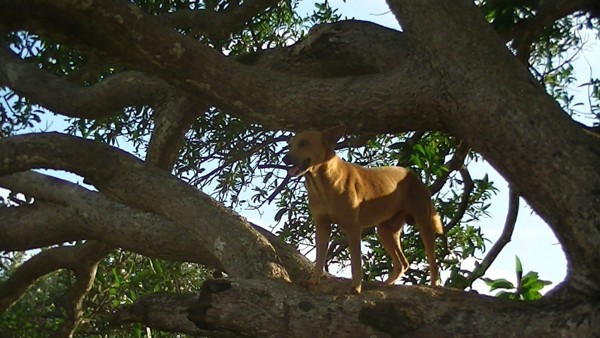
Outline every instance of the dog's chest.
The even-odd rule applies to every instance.
[[[332,223],[354,223],[357,221],[358,205],[356,196],[352,196],[352,192],[332,185],[328,182],[322,182],[310,176],[307,176],[305,182],[308,193],[309,201],[309,208],[313,217],[326,216]]]

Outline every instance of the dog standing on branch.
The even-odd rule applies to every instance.
[[[438,286],[438,269],[435,256],[435,236],[443,234],[443,228],[439,216],[433,207],[429,190],[415,173],[405,168],[392,166],[375,168],[367,168],[344,161],[335,154],[334,147],[337,142],[345,133],[343,125],[322,131],[306,131],[293,136],[289,142],[289,152],[283,159],[285,163],[292,166],[287,170],[290,176],[304,176],[309,198],[309,207],[316,229],[316,264],[309,284],[318,285],[323,273],[332,223],[337,223],[347,237],[351,256],[352,284],[351,293],[360,293],[362,281],[361,246],[362,229],[376,226],[379,239],[386,251],[392,257],[393,269],[385,283],[391,285],[408,269],[409,264],[401,249],[400,236],[404,223],[417,224],[425,248],[430,269],[431,285]]]

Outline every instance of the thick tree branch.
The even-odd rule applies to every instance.
[[[141,322],[151,327],[155,325],[166,331],[212,336],[212,332],[253,337],[437,337],[470,336],[475,332],[488,332],[490,327],[502,327],[506,336],[520,336],[525,332],[553,336],[560,335],[593,336],[599,333],[596,323],[600,315],[600,306],[580,303],[558,307],[540,303],[504,301],[490,297],[448,289],[410,286],[376,287],[357,296],[319,295],[275,281],[265,280],[215,280],[205,282],[199,295],[153,295],[140,299],[138,303],[120,310],[114,318],[114,323]],[[557,319],[574,324],[567,329],[556,327]],[[437,306],[431,306],[433,300]]]
[[[222,268],[207,258],[194,241],[189,239],[188,234],[170,221],[162,217],[130,208],[109,199],[96,192],[92,192],[78,185],[53,177],[34,172],[26,172],[0,177],[0,186],[15,191],[21,192],[36,199],[35,205],[3,209],[0,212],[8,221],[0,223],[0,233],[6,234],[0,238],[0,250],[26,250],[73,240],[88,239],[95,239],[114,246],[149,256],[181,261],[189,261]],[[44,223],[45,219],[56,213],[63,215]],[[155,244],[150,247],[147,243]],[[38,203],[44,201],[52,203]]]
[[[65,79],[46,72],[20,59],[5,47],[0,47],[0,86],[7,86],[19,94],[59,114],[74,117],[93,119],[115,115],[125,107],[132,106],[152,105],[160,94],[169,87],[166,83],[159,79],[146,76],[138,72],[132,71],[121,72],[107,78],[96,84],[86,87],[73,84]]]
[[[127,324],[138,323],[151,322],[153,328],[163,331],[181,333],[200,337],[204,336],[217,337],[239,337],[233,333],[224,332],[216,330],[204,330],[198,327],[191,321],[187,318],[189,309],[193,307],[198,301],[198,295],[194,294],[177,294],[160,293],[142,297],[133,304],[124,306],[109,318],[109,323],[114,327],[119,327]]]
[[[75,184],[56,178],[33,172],[27,172],[0,177],[0,186],[10,190],[22,192],[37,199],[35,204],[20,207],[0,209],[0,235],[0,250],[24,250],[76,240],[87,239],[95,239],[111,245],[148,256],[178,261],[194,262],[221,269],[226,269],[217,262],[211,261],[197,241],[178,225],[160,216],[127,207]],[[303,281],[309,279],[313,264],[291,246],[284,243],[273,234],[255,224],[250,224],[253,228],[267,238],[278,254],[293,280]],[[52,203],[39,203],[45,200]]]
[[[392,58],[389,51],[384,54],[387,61],[393,61],[396,66],[395,71],[387,74],[364,76],[365,72],[353,62],[345,64],[332,54],[331,69],[339,70],[342,63],[348,69],[358,69],[360,75],[343,81],[311,78],[275,72],[265,72],[264,68],[245,66],[191,39],[166,28],[134,6],[117,0],[82,3],[68,0],[56,1],[27,0],[14,7],[10,1],[0,9],[0,18],[13,29],[28,29],[47,32],[58,40],[67,36],[76,39],[63,42],[81,44],[109,53],[131,68],[155,73],[182,89],[214,98],[216,104],[248,120],[274,129],[289,125],[298,129],[330,125],[349,120],[362,121],[356,129],[376,131],[390,131],[389,125],[372,121],[394,121],[394,131],[413,130],[444,129],[446,116],[439,113],[446,102],[436,100],[438,89],[435,79],[425,71],[429,66],[405,51]],[[383,46],[372,43],[383,40],[396,41],[402,38],[397,32],[369,23],[361,22],[362,32],[350,36],[372,44],[371,59],[381,61],[377,53],[397,44]],[[323,42],[332,41],[332,35],[340,37],[344,31],[355,31],[350,23],[340,30],[341,25],[325,25],[314,33]],[[286,50],[296,53],[304,53],[305,43]],[[344,38],[338,42],[350,49],[355,41]],[[368,103],[354,95],[359,92],[372,98]],[[58,12],[65,13],[61,22],[49,14]],[[406,113],[405,119],[395,119],[396,113],[400,109]],[[377,114],[377,118],[361,119],[363,115]],[[372,74],[379,66],[375,63],[367,73]],[[78,35],[67,34],[76,26]],[[301,117],[312,115],[310,121]],[[327,111],[327,115],[314,114]],[[309,37],[308,46],[313,45]],[[27,11],[29,5],[33,10]]]
[[[208,109],[209,105],[204,101],[197,99],[193,99],[184,93],[175,91],[170,91],[163,94],[161,102],[156,107],[153,114],[155,124],[146,156],[146,162],[165,170],[170,171],[175,163],[181,147],[183,143],[185,134],[196,117]]]
[[[204,33],[210,38],[215,41],[223,40],[227,38],[232,34],[240,31],[245,27],[247,22],[253,17],[266,9],[277,4],[278,0],[255,0],[251,1],[245,1],[241,4],[234,2],[229,2],[228,6],[225,10],[217,12],[213,9],[196,10],[181,9],[177,11],[163,14],[157,17],[160,22],[169,26],[184,29],[191,29],[193,33]]]
[[[387,0],[391,10],[402,19],[407,38],[420,48],[424,58],[434,58],[435,67],[432,71],[449,80],[440,90],[461,108],[455,112],[457,120],[467,118],[469,127],[449,126],[448,132],[461,138],[487,159],[519,192],[554,231],[564,248],[571,268],[566,285],[584,293],[600,293],[600,284],[596,281],[600,268],[595,262],[600,261],[600,252],[592,249],[600,242],[600,199],[596,187],[600,186],[600,143],[591,135],[580,129],[557,105],[534,80],[523,65],[505,48],[501,39],[484,20],[475,6],[469,1],[407,0]],[[548,184],[548,177],[552,177],[552,184]],[[536,150],[534,154],[530,149],[533,145]],[[465,51],[469,51],[469,57],[465,57]],[[466,19],[469,23],[468,28],[464,24]]]
[[[34,204],[8,208],[1,208],[0,211],[0,250],[13,251],[22,251],[54,245],[79,240],[85,239],[85,230],[86,220],[81,217],[74,209],[64,207],[49,203],[37,202]],[[44,228],[44,232],[39,230]]]
[[[272,246],[243,219],[232,211],[226,209],[207,195],[189,186],[162,170],[148,166],[136,158],[122,151],[100,143],[55,133],[16,136],[0,140],[0,157],[4,159],[0,166],[0,175],[35,168],[49,168],[72,171],[88,179],[101,191],[116,197],[129,206],[146,211],[151,211],[177,224],[196,242],[195,252],[202,254],[209,265],[222,268],[231,275],[266,276],[288,278]],[[173,196],[172,200],[164,196]]]

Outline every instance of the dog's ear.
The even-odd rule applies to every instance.
[[[333,127],[325,130],[322,133],[322,140],[324,145],[333,147],[342,136],[344,136],[346,131],[345,127],[340,125],[340,126]]]

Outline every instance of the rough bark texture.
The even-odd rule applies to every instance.
[[[23,135],[0,140],[0,186],[36,196],[37,205],[1,210],[0,250],[23,250],[82,238],[156,257],[196,262],[227,271],[235,280],[207,282],[200,295],[154,295],[118,313],[114,323],[139,322],[162,329],[199,335],[269,337],[289,336],[466,337],[497,336],[599,336],[600,256],[600,140],[572,121],[530,76],[527,70],[504,46],[504,40],[490,28],[470,1],[405,0],[388,2],[404,28],[405,34],[365,22],[348,21],[314,27],[305,39],[293,46],[228,59],[194,39],[178,34],[172,27],[188,27],[190,20],[203,19],[190,27],[212,36],[224,36],[239,29],[239,22],[269,7],[274,1],[250,1],[231,9],[225,17],[183,12],[154,18],[124,1],[0,0],[0,32],[25,29],[96,54],[100,59],[130,69],[85,87],[27,65],[4,46],[0,51],[0,84],[60,114],[98,119],[129,105],[146,104],[154,107],[156,126],[145,163],[119,150],[87,140],[59,134]],[[309,291],[281,280],[304,281],[312,267],[303,257],[205,195],[168,174],[189,124],[209,106],[216,106],[248,122],[261,124],[267,129],[321,128],[341,123],[357,134],[414,130],[440,130],[456,136],[487,159],[547,222],[560,241],[569,262],[568,279],[541,303],[514,303],[451,290],[416,287],[379,288],[373,285],[361,296],[336,295],[334,291],[347,289],[334,279],[320,291]],[[98,193],[38,174],[22,172],[38,168],[60,169],[77,173],[97,187]],[[18,297],[18,286],[0,295],[0,304],[5,308]],[[43,237],[37,229],[43,226],[48,230]],[[82,291],[89,279],[82,277]],[[86,272],[95,270],[91,262]]]
[[[189,327],[188,334],[201,335],[260,337],[503,337],[532,337],[547,336],[552,337],[595,336],[600,334],[600,329],[596,324],[600,318],[600,305],[571,302],[559,306],[541,302],[528,303],[502,300],[486,296],[448,289],[423,287],[368,285],[366,291],[358,296],[311,292],[278,281],[264,280],[213,280],[205,283],[199,295],[152,295],[140,300],[138,304],[121,310],[113,319],[115,323],[139,322],[158,323],[165,331],[177,331],[184,327]]]

